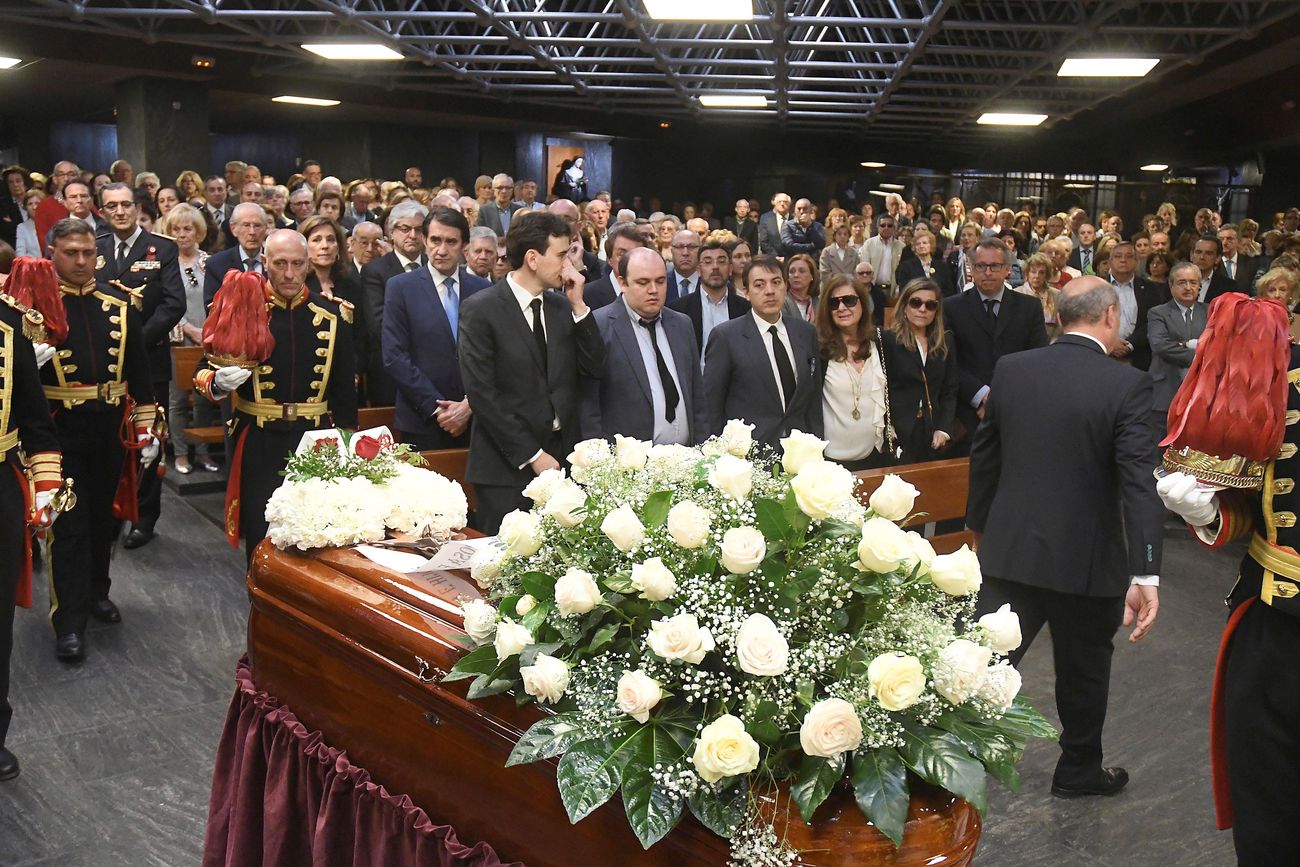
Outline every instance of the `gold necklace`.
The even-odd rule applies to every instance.
[[[846,353],[846,358],[845,362],[849,372],[851,390],[853,397],[853,408],[850,416],[856,421],[861,419],[861,413],[859,407],[862,391],[862,382],[865,375],[866,364],[865,360],[860,371],[853,363],[852,355]]]

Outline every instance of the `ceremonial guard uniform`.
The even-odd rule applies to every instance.
[[[45,339],[40,314],[23,307],[9,296],[0,292],[0,465],[0,561],[0,780],[18,775],[17,761],[3,748],[13,710],[8,700],[9,672],[15,604],[31,608],[32,598],[29,524],[42,524],[38,500],[45,506],[61,482],[61,458],[50,412],[42,392],[32,342]]]
[[[263,281],[270,333],[275,345],[266,359],[252,367],[252,375],[233,393],[233,416],[228,424],[233,451],[230,462],[225,513],[227,539],[234,548],[242,536],[250,561],[254,547],[266,536],[268,525],[264,517],[266,502],[283,480],[280,473],[305,431],[333,426],[356,428],[357,402],[351,326],[352,305],[344,301],[328,299],[305,288],[288,303]],[[217,370],[245,362],[208,355],[209,368],[198,370],[194,386],[214,402],[226,396],[215,379]]]
[[[82,634],[93,608],[109,605],[111,548],[121,519],[137,521],[136,455],[151,435],[161,438],[140,314],[140,295],[94,279],[79,287],[59,279],[68,322],[68,336],[40,373],[62,451],[65,471],[76,480],[78,503],[50,533],[51,622],[59,638]],[[76,659],[82,655],[79,649],[62,657]]]
[[[154,395],[159,407],[165,407],[172,367],[170,353],[170,333],[186,312],[186,299],[178,263],[178,250],[175,242],[165,236],[150,233],[141,228],[124,241],[113,233],[97,237],[98,260],[96,275],[98,280],[119,284],[138,293],[141,299],[141,329],[148,356]],[[139,485],[139,522],[133,529],[136,535],[128,538],[128,548],[132,538],[138,538],[140,544],[148,541],[160,513],[163,449],[159,447],[157,460],[141,469]]]

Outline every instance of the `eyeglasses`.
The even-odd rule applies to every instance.
[[[827,303],[827,307],[829,311],[833,312],[842,306],[849,310],[859,305],[859,298],[855,295],[845,295],[843,296],[836,296],[828,298]]]
[[[1004,263],[976,263],[972,265],[972,270],[984,273],[991,273],[1003,270],[1009,267]]]
[[[937,311],[939,304],[938,300],[930,299],[921,299],[916,297],[908,298],[908,307],[917,310],[924,309],[929,312]]]

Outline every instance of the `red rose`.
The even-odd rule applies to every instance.
[[[382,449],[382,445],[379,440],[369,435],[358,437],[354,444],[354,450],[356,454],[364,460],[370,461],[377,456]]]
[[[338,439],[332,437],[319,439],[314,442],[312,446],[312,450],[318,452],[333,451],[337,451],[338,447]]]

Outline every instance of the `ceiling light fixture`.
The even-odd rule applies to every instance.
[[[882,183],[879,185],[882,189],[894,191],[901,191],[906,189],[905,185],[896,183]]]
[[[875,161],[864,161],[859,164],[865,168],[877,169],[885,167],[887,163]]]
[[[272,102],[319,107],[328,107],[340,105],[340,100],[327,99],[290,95],[282,95],[273,98]]]
[[[1153,163],[1140,166],[1140,171],[1157,172],[1163,172],[1168,170],[1169,166],[1167,164]]]
[[[1158,58],[1093,57],[1065,58],[1057,73],[1058,77],[1145,77],[1159,62]]]
[[[1048,116],[1044,114],[1039,114],[1012,112],[986,112],[977,119],[977,123],[983,125],[1032,126],[1037,126],[1043,123]]]
[[[1066,189],[1074,189],[1078,190],[1087,189],[1091,189],[1093,185],[1084,183],[1067,183],[1062,186]]]
[[[753,0],[683,0],[644,0],[644,6],[647,14],[651,19],[669,21],[749,21],[754,19]]]
[[[768,104],[767,98],[762,95],[734,94],[720,93],[716,94],[705,94],[698,97],[701,106],[711,108],[766,108]]]
[[[376,43],[314,43],[300,45],[303,49],[326,59],[348,61],[382,61],[403,60],[403,55],[390,47]]]
[[[10,57],[0,57],[0,69],[10,69],[18,65],[22,62],[20,58]]]

